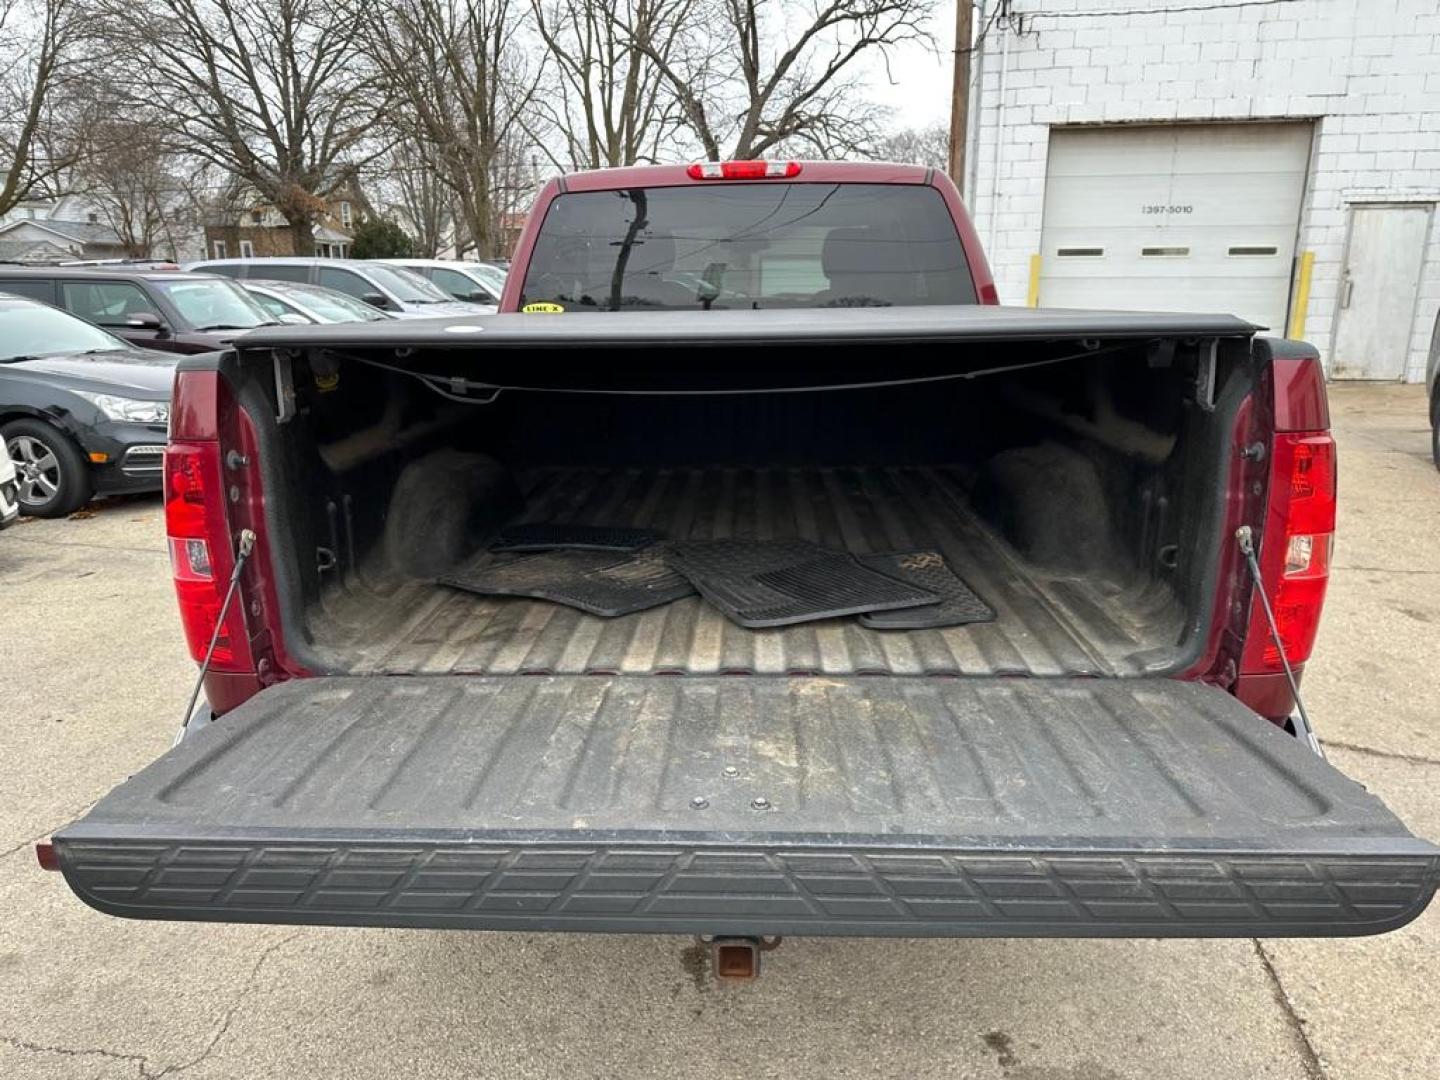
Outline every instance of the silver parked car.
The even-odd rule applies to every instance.
[[[284,281],[245,279],[239,283],[273,317],[286,324],[322,324],[382,321],[393,317],[384,311],[344,293],[323,286]]]
[[[457,300],[498,306],[504,287],[507,272],[490,263],[439,259],[404,258],[380,260],[386,264],[405,268],[423,276]]]
[[[404,268],[366,260],[288,257],[211,260],[185,265],[186,270],[223,275],[243,282],[250,279],[290,281],[305,284],[315,284],[342,292],[398,318],[454,318],[494,312],[491,306],[458,301],[422,276]]]

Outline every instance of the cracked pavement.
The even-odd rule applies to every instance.
[[[87,520],[23,523],[0,535],[0,669],[6,672],[0,715],[0,1076],[27,1080],[292,1077],[767,1076],[1007,1077],[1016,1080],[1262,1077],[1326,1080],[1440,1076],[1440,905],[1391,935],[1350,940],[1186,941],[786,941],[755,985],[717,988],[694,969],[687,939],[484,934],[130,922],[104,917],[75,901],[59,877],[38,871],[29,847],[169,747],[193,675],[172,606],[158,497],[101,503]],[[1340,454],[1341,522],[1326,620],[1305,683],[1308,705],[1333,763],[1381,795],[1420,834],[1440,839],[1440,546],[1440,477],[1429,463],[1424,394],[1418,387],[1350,386],[1331,391]]]

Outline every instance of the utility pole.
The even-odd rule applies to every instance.
[[[957,0],[951,111],[949,135],[948,172],[952,179],[967,197],[970,193],[965,191],[965,163],[968,132],[968,115],[972,42],[973,0]]]

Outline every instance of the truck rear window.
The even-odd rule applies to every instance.
[[[565,311],[792,308],[956,304],[976,303],[976,293],[958,233],[940,193],[932,187],[879,184],[756,183],[647,188],[564,194],[553,201],[542,224],[523,284],[521,304],[555,304]]]

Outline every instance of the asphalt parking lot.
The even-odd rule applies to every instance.
[[[251,1077],[805,1076],[1006,1077],[1018,1080],[1201,1077],[1349,1078],[1440,1077],[1440,903],[1407,928],[1380,938],[1332,941],[786,941],[754,985],[714,986],[695,963],[689,940],[139,923],[93,913],[35,864],[31,846],[169,746],[193,675],[173,609],[158,496],[104,502],[80,520],[23,523],[0,536],[0,1058],[0,1076],[20,1078]],[[1347,387],[1331,393],[1340,452],[1341,522],[1327,616],[1306,680],[1307,702],[1333,762],[1380,794],[1420,834],[1440,839],[1440,477],[1430,464],[1424,393],[1419,387]]]

